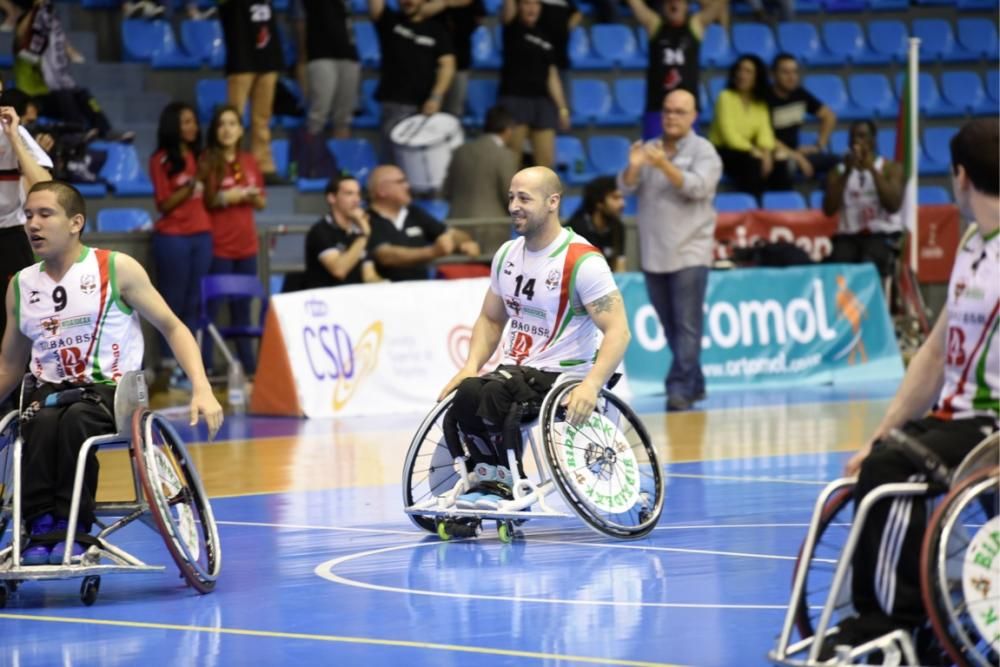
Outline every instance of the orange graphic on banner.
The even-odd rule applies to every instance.
[[[862,364],[867,361],[867,356],[862,339],[861,330],[862,320],[867,317],[867,311],[864,305],[847,286],[845,277],[839,274],[836,278],[838,286],[836,298],[836,304],[838,311],[838,319],[844,318],[851,327],[853,337],[849,347],[837,356],[841,356],[846,352],[848,356],[848,364],[852,366],[858,358]]]
[[[261,341],[255,385],[251,395],[250,410],[253,414],[268,415],[303,416],[303,411],[299,403],[291,366],[283,337],[282,331],[273,307],[267,311],[264,330]]]
[[[365,378],[373,372],[377,365],[379,352],[383,336],[383,326],[381,321],[375,321],[363,332],[360,339],[353,349],[354,361],[354,368],[350,378],[345,378],[342,372],[338,377],[334,387],[333,408],[335,412],[344,408]]]

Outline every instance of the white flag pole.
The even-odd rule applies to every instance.
[[[917,196],[919,167],[920,145],[918,121],[919,123],[919,51],[920,39],[916,37],[909,37],[908,62],[909,93],[910,97],[908,124],[911,167],[910,181],[905,191],[906,200],[905,209],[909,211],[912,216],[910,252],[909,260],[911,269],[916,277],[918,269],[919,249],[918,200]]]

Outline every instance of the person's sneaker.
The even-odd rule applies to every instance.
[[[671,396],[667,398],[666,409],[668,412],[681,411],[688,411],[692,406],[691,401],[681,396]]]
[[[33,544],[22,550],[22,563],[25,565],[39,565],[48,563],[52,547],[51,544]],[[52,532],[55,528],[55,522],[51,514],[44,514],[34,519],[31,524],[28,537]]]
[[[479,490],[473,490],[457,497],[455,503],[455,507],[459,509],[474,509],[477,507],[476,502],[485,495]]]
[[[498,481],[484,483],[481,487],[482,497],[476,501],[475,507],[479,509],[497,510],[500,502],[504,500],[509,500],[513,499],[513,494],[511,488]]]
[[[48,563],[55,565],[63,564],[62,563],[67,544],[66,539],[57,543],[51,550]],[[85,549],[80,543],[73,541],[71,551],[71,558],[78,558],[83,555]],[[68,527],[68,523],[66,519],[60,519],[55,522],[52,530],[56,532],[65,532]]]

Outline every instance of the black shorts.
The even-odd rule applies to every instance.
[[[513,116],[516,125],[526,125],[532,130],[555,130],[558,126],[558,111],[552,99],[547,97],[500,96],[496,103],[504,108]]]

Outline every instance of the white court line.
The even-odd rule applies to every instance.
[[[343,556],[323,562],[314,569],[315,575],[332,582],[351,587],[383,592],[474,600],[488,600],[512,602],[615,607],[641,607],[660,608],[756,610],[768,610],[785,611],[788,605],[771,605],[691,603],[639,602],[590,600],[526,597],[442,592],[373,584],[346,578],[334,573],[334,568],[350,561],[402,550],[433,546],[441,546],[442,542],[420,542],[376,549]],[[554,544],[574,544],[567,542],[545,541]],[[467,540],[455,540],[455,542],[464,542]]]
[[[334,526],[311,525],[305,524],[286,524],[257,522],[235,521],[227,521],[217,520],[216,523],[220,525],[227,525],[253,527],[260,527],[284,529],[302,529],[332,531],[353,532],[375,534],[394,534],[412,536],[418,533],[413,530],[405,531],[401,530]]]
[[[689,473],[664,472],[663,476],[668,477],[685,478],[726,481],[755,482],[777,483],[798,485],[821,486],[826,486],[830,482],[827,480],[798,480],[781,478],[728,475],[720,475]]]

